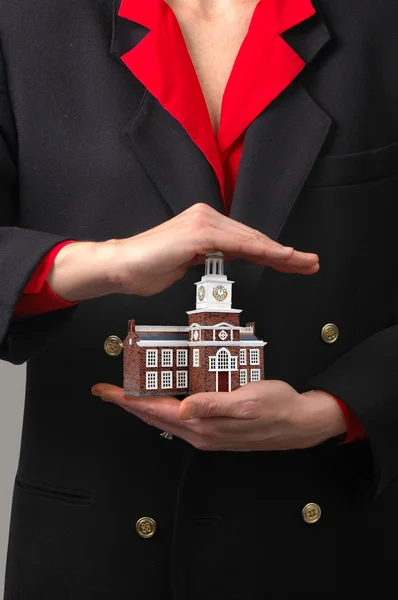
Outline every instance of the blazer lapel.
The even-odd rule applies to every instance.
[[[332,121],[314,101],[297,79],[256,118],[246,131],[240,165],[231,210],[231,217],[258,229],[277,240],[284,224],[306,180],[327,136]],[[287,32],[283,37],[304,60],[307,68],[330,39],[330,34],[318,12],[315,16]]]
[[[170,37],[179,45],[177,49],[163,42],[173,16],[164,0],[114,0],[113,35],[111,53],[126,66],[143,86],[143,95],[139,108],[126,126],[124,131],[130,143],[156,187],[175,215],[196,203],[203,202],[223,213],[223,206],[219,181],[222,177],[222,168],[214,136],[201,136],[201,127],[211,127],[209,115],[201,92],[197,78],[182,39]],[[182,81],[175,60],[175,52],[181,48],[187,53],[182,55],[185,76],[189,77],[189,81]],[[176,85],[181,86],[180,94],[167,94],[167,77]],[[181,118],[176,102],[183,93],[188,105]],[[156,64],[157,68],[148,69],[148,64]],[[189,102],[192,93],[192,102],[197,102],[193,107]],[[216,165],[218,178],[212,165]],[[161,102],[156,95],[161,96]]]
[[[331,124],[331,120],[309,95],[296,78],[287,89],[267,107],[249,127],[246,132],[239,170],[230,213],[230,217],[261,231],[274,240],[278,240],[284,225],[300,193],[328,134]],[[306,68],[321,51],[330,39],[330,34],[318,12],[315,16],[287,32],[283,37],[306,62]],[[243,277],[253,292],[263,272],[263,266],[237,261],[233,268],[232,276],[237,279]],[[245,298],[251,295],[246,293]]]

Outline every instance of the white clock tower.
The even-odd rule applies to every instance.
[[[236,313],[242,311],[232,309],[232,287],[233,281],[228,280],[226,275],[224,275],[224,264],[222,251],[206,254],[205,274],[201,279],[201,281],[196,283],[196,311],[191,312],[227,312]]]

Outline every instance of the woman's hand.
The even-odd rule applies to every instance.
[[[226,259],[241,258],[287,273],[314,274],[319,270],[318,258],[316,254],[301,252],[273,241],[265,235],[225,216],[205,204],[196,204],[173,218],[150,230],[126,239],[115,239],[104,242],[78,242],[65,246],[58,254],[47,280],[55,294],[67,301],[77,301],[113,293],[136,294],[146,296],[155,294],[165,289],[182,277],[190,266],[203,263],[207,252],[222,251]]]
[[[232,392],[204,393],[193,395],[181,402],[172,397],[135,397],[124,395],[122,389],[108,384],[96,384],[92,390],[93,394],[101,396],[104,401],[113,403],[138,417],[147,423],[181,438],[201,450],[228,450],[233,451],[301,449],[314,446],[330,438],[338,436],[346,431],[346,424],[340,408],[334,398],[326,392],[314,390],[300,394],[286,382],[275,380],[266,380],[248,384]]]

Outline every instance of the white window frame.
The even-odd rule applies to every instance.
[[[240,386],[246,385],[248,382],[248,376],[247,369],[241,369],[240,372]]]
[[[164,389],[172,389],[173,387],[173,371],[161,371],[161,388]],[[166,384],[165,382],[166,378],[168,380]]]
[[[240,365],[247,365],[247,353],[246,349],[240,349]]]
[[[158,372],[156,371],[147,371],[146,374],[146,390],[157,390],[158,388]],[[154,385],[149,385],[149,376],[154,376]]]
[[[231,356],[230,361],[230,370],[233,371],[237,371],[238,369],[238,357],[236,356]]]
[[[173,350],[171,349],[162,349],[162,367],[172,367],[173,365]],[[169,359],[167,362],[166,357],[169,357]]]
[[[187,388],[188,386],[188,371],[176,371],[176,387],[180,389],[183,388]],[[184,385],[181,385],[180,379],[180,375],[184,377]]]
[[[194,348],[193,351],[193,367],[199,367],[200,365],[200,350],[196,348]]]
[[[221,348],[216,354],[217,358],[217,370],[220,371],[227,371],[227,372],[231,370],[231,355],[229,350],[225,348]]]
[[[177,357],[176,366],[179,367],[187,367],[188,365],[188,350],[186,349],[177,349]]]
[[[146,352],[146,367],[150,368],[159,366],[158,365],[158,350],[156,349],[147,349]],[[154,356],[155,360],[154,361],[150,360],[149,356]]]
[[[260,354],[259,349],[250,349],[250,365],[259,365],[260,363]]]
[[[261,379],[261,370],[259,369],[251,369],[250,372],[250,380],[251,382],[258,381]]]

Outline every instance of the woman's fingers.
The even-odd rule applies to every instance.
[[[290,247],[277,246],[268,243],[266,239],[238,234],[231,235],[227,232],[213,229],[207,232],[207,237],[200,240],[200,254],[213,251],[217,249],[225,253],[232,258],[241,258],[267,266],[274,267],[285,265],[291,267],[293,271],[300,272],[318,264],[320,258],[315,254],[298,252]]]

